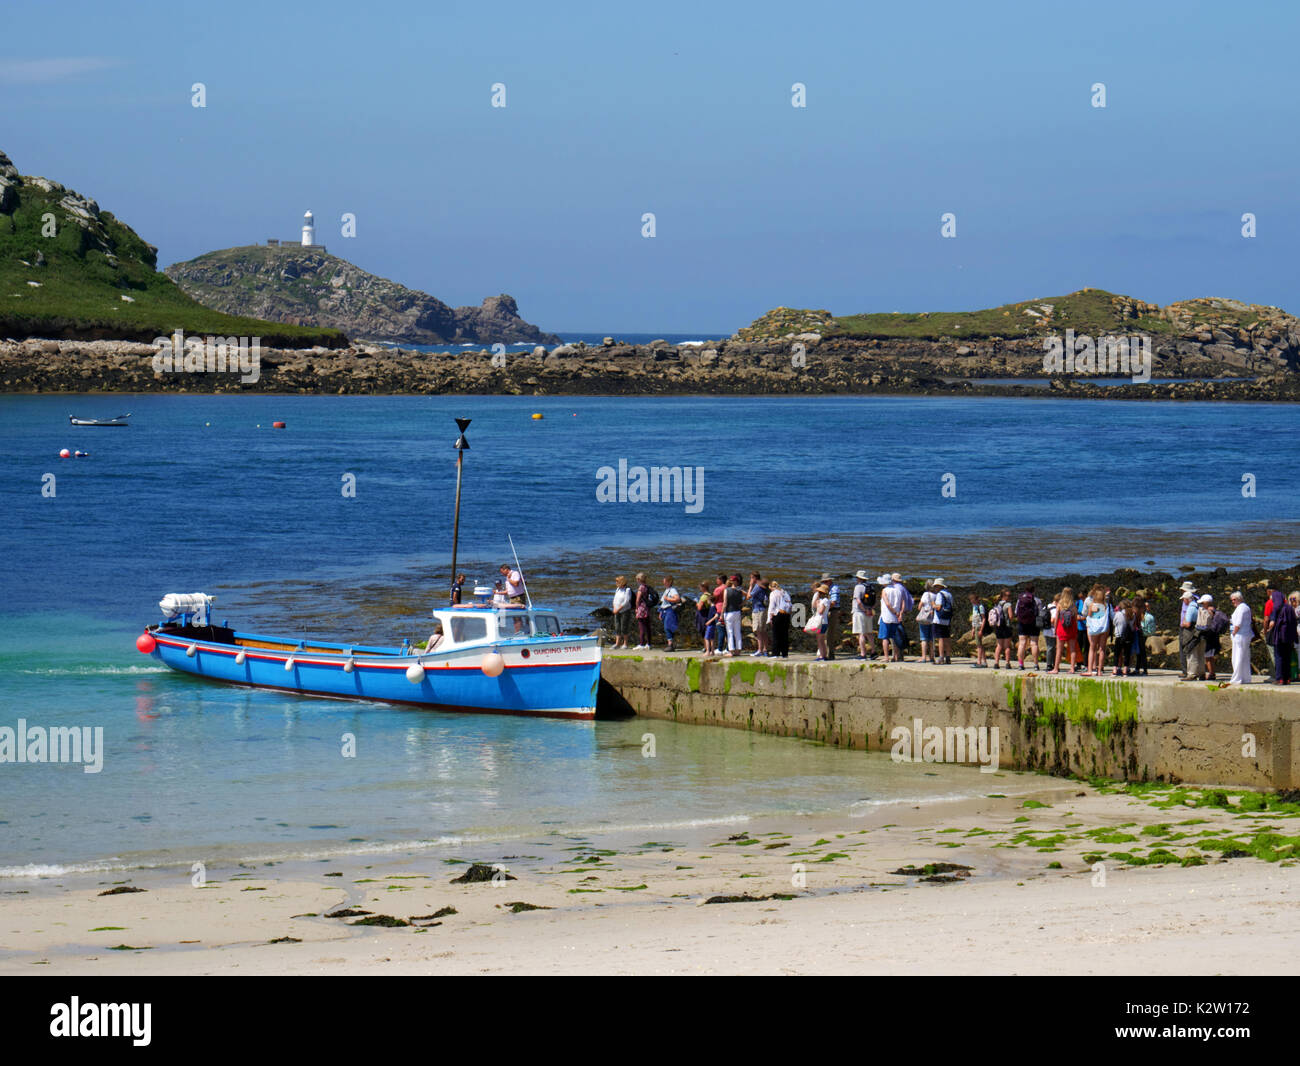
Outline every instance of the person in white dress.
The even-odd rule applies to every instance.
[[[1233,592],[1230,597],[1233,605],[1230,629],[1232,640],[1232,660],[1233,672],[1229,684],[1249,684],[1251,679],[1250,645],[1254,635],[1251,623],[1251,611],[1240,592]]]

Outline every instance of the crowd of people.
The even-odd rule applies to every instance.
[[[898,572],[871,578],[866,570],[859,570],[846,605],[837,580],[827,572],[810,585],[809,609],[794,604],[787,588],[752,571],[747,581],[738,573],[719,573],[715,581],[700,581],[698,594],[683,595],[670,574],[656,591],[643,572],[636,575],[634,586],[618,575],[612,604],[614,648],[629,648],[633,620],[638,628],[637,651],[651,648],[651,618],[659,614],[669,651],[677,650],[681,623],[692,611],[705,656],[789,657],[791,624],[798,624],[816,641],[816,661],[834,661],[841,641],[842,613],[847,609],[859,660],[907,661],[911,640],[904,624],[911,617],[920,633],[917,661],[950,666],[956,604],[942,577],[926,583],[920,597],[914,597]],[[1143,597],[1119,597],[1100,583],[1086,591],[1065,587],[1054,597],[1040,598],[1031,583],[1017,594],[1007,587],[989,604],[972,591],[969,595],[969,630],[974,651],[971,669],[989,668],[988,644],[992,642],[992,668],[1015,668],[1115,677],[1148,675],[1147,638],[1156,634],[1156,618]],[[1239,591],[1231,593],[1227,612],[1186,580],[1181,585],[1178,618],[1180,680],[1212,680],[1224,685],[1251,682],[1251,642],[1264,640],[1274,671],[1273,683],[1286,685],[1297,679],[1297,645],[1300,641],[1300,593],[1268,588],[1262,616],[1256,616]],[[748,651],[741,623],[744,613],[750,613],[754,650]],[[1231,678],[1219,681],[1225,637],[1231,664]]]

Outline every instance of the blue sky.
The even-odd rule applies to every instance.
[[[775,305],[866,311],[976,308],[1096,286],[1158,302],[1218,294],[1296,310],[1299,69],[1293,58],[1300,6],[1280,3],[870,3],[423,3],[129,2],[109,7],[97,2],[9,8],[0,45],[0,145],[23,173],[46,175],[96,199],[157,246],[161,265],[227,246],[295,236],[309,207],[331,252],[457,306],[509,291],[527,318],[550,330],[729,333]],[[956,239],[939,237],[943,212],[957,215]],[[338,235],[343,212],[357,215],[357,237]],[[1241,237],[1243,212],[1257,215],[1257,237]],[[1090,106],[1094,82],[1106,84],[1106,109]],[[192,83],[206,85],[207,107],[191,107]],[[641,237],[643,212],[656,214],[656,237]],[[491,107],[492,84],[506,85],[506,108]],[[807,107],[791,107],[793,83],[805,84]]]

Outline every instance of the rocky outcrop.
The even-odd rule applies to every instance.
[[[961,360],[952,345],[943,353],[945,378],[935,366],[933,344],[823,341],[795,359],[787,346],[719,340],[706,347],[615,344],[591,348],[580,344],[550,351],[540,346],[524,354],[500,357],[487,350],[433,356],[417,351],[358,345],[337,349],[263,349],[258,380],[243,384],[235,374],[154,373],[149,345],[104,341],[94,343],[46,341],[0,342],[0,392],[96,391],[158,391],[356,394],[601,395],[802,395],[817,394],[1044,395],[1046,390],[1028,385],[996,386],[952,374],[951,362]],[[1300,376],[1288,370],[1263,374],[1257,379],[1098,386],[1071,377],[1052,380],[1051,395],[1080,398],[1277,401],[1300,402]],[[1030,356],[996,347],[979,355],[982,367],[1009,367]],[[1158,376],[1178,376],[1179,356],[1172,355],[1159,364]]]
[[[485,299],[481,306],[452,308],[432,296],[370,273],[326,251],[290,245],[254,246],[225,249],[167,267],[165,271],[186,293],[205,306],[228,313],[250,315],[273,321],[340,329],[353,338],[421,344],[523,342],[554,344],[560,339],[521,319],[515,299],[505,294]]]
[[[796,351],[817,345],[821,356],[864,357],[876,363],[882,375],[896,378],[901,373],[948,378],[1045,377],[1045,340],[1065,337],[1068,330],[1099,342],[1104,336],[1149,338],[1153,377],[1254,377],[1295,373],[1300,367],[1300,319],[1278,308],[1222,298],[1206,298],[1175,302],[1165,307],[1095,289],[1084,289],[1067,296],[970,312],[860,315],[835,318],[825,311],[775,308],[732,336],[732,340],[759,349]],[[1105,366],[1075,372],[1074,377],[1107,376],[1115,371]],[[1053,381],[1054,388],[1068,387],[1064,381]]]

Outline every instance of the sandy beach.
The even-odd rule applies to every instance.
[[[1300,885],[1291,856],[1300,842],[1288,828],[1300,808],[1251,794],[1141,786],[1131,792],[1026,774],[988,774],[989,798],[938,804],[881,806],[864,817],[794,817],[677,829],[660,839],[624,834],[479,844],[454,857],[430,852],[206,871],[206,885],[193,888],[189,868],[7,881],[1,888],[0,973],[15,974],[1278,974],[1295,972],[1300,939]],[[512,880],[452,884],[473,862],[503,867]],[[409,923],[393,927],[351,924],[385,917]],[[752,901],[707,903],[717,896],[756,896]],[[942,862],[970,869],[926,869]],[[126,886],[146,891],[102,894]]]

